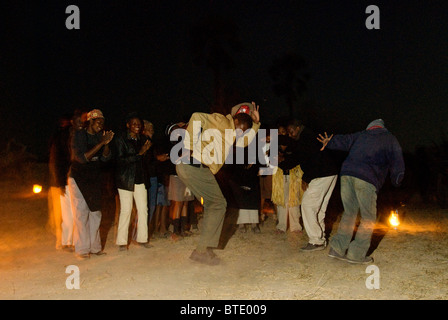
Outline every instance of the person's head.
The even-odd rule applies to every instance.
[[[285,151],[290,145],[291,141],[292,141],[290,137],[286,135],[280,135],[279,134],[278,139],[279,152],[285,152]]]
[[[79,130],[83,128],[86,121],[86,118],[87,114],[82,112],[83,111],[76,110],[73,115],[71,119],[71,123],[72,127],[76,130]]]
[[[136,137],[138,135],[142,132],[142,121],[140,117],[137,112],[131,112],[126,115],[125,119],[126,123],[126,128],[128,132],[132,137]]]
[[[184,122],[178,122],[174,123],[171,123],[166,127],[165,132],[166,136],[170,138],[169,139],[173,145],[177,144],[180,141],[184,139],[186,130],[188,123]]]
[[[142,124],[140,118],[135,116],[128,119],[126,125],[127,128],[129,133],[131,134],[131,136],[135,137],[141,133],[142,128]]]
[[[290,138],[297,140],[303,127],[302,121],[295,119],[289,122],[287,126],[287,132]]]
[[[155,130],[154,129],[154,125],[150,122],[147,120],[143,120],[143,129],[142,133],[146,136],[150,138],[152,138],[154,134]]]
[[[64,116],[59,117],[58,122],[58,126],[61,128],[66,128],[71,126],[70,117],[71,116],[66,115],[62,115]]]
[[[380,119],[376,119],[369,123],[366,129],[367,130],[371,130],[381,128],[385,128],[385,125],[384,120]]]
[[[234,106],[231,110],[231,115],[233,118],[235,129],[236,130],[240,129],[244,132],[252,127],[253,123],[252,118],[250,115],[251,113],[254,109],[254,105],[252,103],[244,102],[246,103],[241,103]]]
[[[238,129],[242,130],[242,132],[244,132],[249,129],[252,128],[253,122],[251,116],[245,113],[239,113],[235,115],[233,119],[236,131]]]
[[[287,131],[286,126],[282,125],[279,125],[278,128],[278,135],[282,135],[284,136],[288,135]]]
[[[95,134],[100,132],[103,131],[104,127],[105,119],[101,110],[97,109],[93,109],[92,111],[88,112],[87,116],[88,126],[88,131]]]
[[[290,118],[285,116],[282,116],[278,118],[275,124],[276,127],[278,131],[278,135],[288,135],[287,128],[287,126],[290,120]]]

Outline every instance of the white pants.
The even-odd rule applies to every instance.
[[[73,211],[71,205],[70,194],[70,190],[68,186],[65,186],[64,191],[58,187],[50,187],[49,197],[49,201],[50,225],[53,229],[56,236],[56,248],[60,250],[61,246],[69,246],[73,245],[73,234],[74,230]]]
[[[133,192],[128,190],[118,189],[120,204],[120,212],[116,244],[119,245],[128,245],[128,236],[130,220],[134,198],[136,203],[138,224],[137,225],[137,242],[142,243],[148,242],[148,226],[147,222],[148,216],[147,195],[147,191],[144,184],[135,184]]]
[[[284,175],[284,193],[285,201],[284,199],[285,206],[277,206],[277,216],[278,220],[277,229],[283,231],[287,231],[288,217],[289,219],[289,227],[291,232],[297,231],[301,231],[302,227],[300,224],[300,206],[296,206],[292,207],[289,206],[289,187],[290,179],[289,175]]]
[[[67,185],[65,188],[65,193],[60,195],[61,206],[62,222],[61,227],[62,225],[62,240],[61,238],[62,245],[73,245],[73,234],[74,226],[73,213],[71,205],[70,194],[70,190]]]
[[[74,225],[74,230],[73,241],[75,248],[75,252],[79,254],[99,253],[102,250],[101,241],[99,230],[102,215],[100,211],[91,212],[76,182],[73,178],[68,178],[68,186],[70,194]]]
[[[302,217],[305,229],[309,238],[309,243],[317,245],[321,245],[325,243],[325,225],[324,221],[326,210],[337,180],[337,175],[331,176],[313,179],[309,184],[307,189],[303,195],[301,207],[302,213]]]

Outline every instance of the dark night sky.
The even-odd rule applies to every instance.
[[[384,119],[389,130],[396,134],[404,149],[412,152],[417,145],[427,145],[447,134],[446,124],[448,119],[448,49],[447,45],[448,7],[445,1],[170,1],[63,1],[9,1],[0,4],[1,49],[0,54],[0,107],[2,123],[2,146],[11,137],[27,145],[30,151],[44,159],[48,140],[60,115],[71,112],[76,108],[103,110],[109,127],[116,128],[128,111],[137,110],[146,118],[156,124],[156,131],[161,132],[168,121],[176,121],[194,111],[209,111],[207,101],[212,100],[212,79],[210,71],[193,64],[189,44],[191,27],[201,19],[214,13],[233,19],[238,26],[243,48],[233,55],[236,67],[225,75],[237,92],[242,101],[253,100],[261,104],[262,122],[272,122],[288,113],[284,100],[274,95],[268,70],[274,59],[288,52],[297,52],[306,60],[311,78],[304,100],[318,116],[320,125],[332,132],[341,133],[362,130],[372,120],[380,117]],[[366,30],[366,6],[376,4],[381,9],[381,30]],[[66,30],[66,6],[76,4],[81,10],[81,30]]]

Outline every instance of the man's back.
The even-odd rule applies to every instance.
[[[400,185],[404,175],[405,167],[401,148],[396,138],[386,128],[379,128],[371,130],[367,130],[352,134],[346,135],[335,135],[328,144],[328,148],[337,150],[350,151],[341,168],[341,175],[347,175],[356,177],[375,185],[378,191],[384,183],[388,172],[390,172],[392,183],[396,186]]]

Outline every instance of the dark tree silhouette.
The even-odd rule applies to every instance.
[[[280,97],[284,97],[288,106],[290,117],[294,117],[295,106],[295,102],[303,95],[307,88],[307,83],[310,78],[310,76],[306,69],[307,66],[305,61],[301,56],[296,53],[288,53],[283,56],[274,60],[269,70],[269,74],[273,82],[272,88],[275,94]]]
[[[238,52],[241,48],[241,42],[239,36],[239,28],[231,19],[219,16],[210,16],[196,23],[191,30],[191,48],[193,56],[193,63],[199,66],[203,65],[212,71],[214,84],[214,100],[211,109],[212,112],[227,113],[225,102],[225,92],[224,73],[235,66],[235,62],[232,56],[233,53]]]

